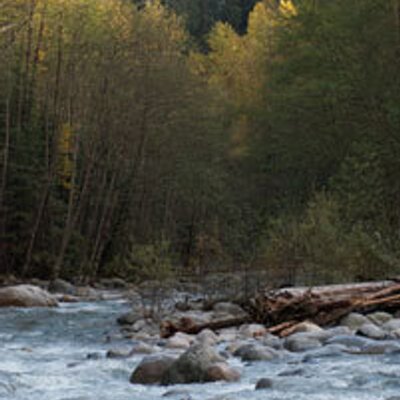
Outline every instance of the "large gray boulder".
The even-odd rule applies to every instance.
[[[369,322],[369,319],[365,316],[361,314],[357,313],[351,313],[345,317],[341,320],[341,326],[345,326],[355,331],[360,328],[364,324]]]
[[[392,315],[386,312],[379,311],[377,312],[371,313],[367,315],[367,317],[370,321],[376,325],[381,326],[391,320],[394,317]]]
[[[382,329],[376,325],[372,323],[366,323],[359,328],[356,333],[359,335],[364,336],[371,339],[378,340],[382,340],[387,338],[388,334]]]
[[[239,374],[227,365],[224,359],[210,346],[204,343],[200,343],[192,346],[173,363],[163,376],[162,383],[166,385],[177,384],[199,383],[220,380],[230,381],[239,379]]]
[[[54,307],[58,305],[56,298],[46,291],[38,287],[30,285],[19,285],[15,286],[7,287],[0,289],[0,307]]]
[[[130,382],[134,384],[152,385],[159,384],[162,382],[163,377],[167,371],[173,364],[176,359],[168,356],[156,356],[151,356],[145,357],[133,372],[130,378]]]

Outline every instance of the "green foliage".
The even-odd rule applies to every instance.
[[[347,221],[343,219],[338,202],[324,194],[318,194],[309,204],[304,214],[300,216],[283,218],[274,221],[269,230],[262,259],[266,266],[271,269],[271,278],[280,282],[309,285],[373,279],[377,277],[387,277],[397,273],[400,265],[397,260],[393,258],[380,237],[368,235],[359,225],[348,226]]]
[[[133,243],[127,255],[123,259],[119,254],[106,268],[106,274],[113,276],[119,276],[135,282],[141,282],[147,280],[156,280],[160,282],[173,278],[174,272],[172,261],[172,255],[169,242],[164,241],[143,245],[137,244],[133,241]]]

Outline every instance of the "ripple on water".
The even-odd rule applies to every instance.
[[[108,348],[104,340],[107,332],[118,328],[114,320],[128,309],[127,303],[119,300],[94,303],[77,303],[64,305],[55,309],[5,310],[0,315],[0,399],[14,400],[160,400],[166,391],[174,388],[187,390],[194,400],[235,400],[382,400],[398,394],[400,378],[398,370],[400,355],[364,356],[344,356],[315,358],[308,362],[303,362],[303,355],[293,355],[289,358],[275,362],[263,362],[246,365],[235,359],[231,359],[232,365],[242,371],[242,381],[234,383],[213,383],[202,385],[177,386],[168,388],[155,386],[149,387],[129,384],[129,376],[142,357],[126,359],[106,359],[105,354]],[[269,391],[254,391],[255,383],[261,378],[271,378],[275,384]],[[85,357],[92,352],[100,356],[91,360]],[[301,373],[289,373],[297,370]],[[121,344],[128,344],[121,340]]]

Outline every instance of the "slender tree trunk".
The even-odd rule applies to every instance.
[[[9,149],[10,145],[10,102],[7,97],[5,104],[5,134],[3,154],[3,166],[1,175],[0,190],[0,238],[1,242],[5,236],[6,230],[6,213],[4,209],[6,185],[8,172]],[[0,246],[0,261],[5,267],[7,264],[5,257],[6,250],[4,246]]]
[[[114,190],[117,177],[117,173],[118,172],[114,171],[112,176],[106,196],[99,225],[97,231],[95,242],[93,246],[92,254],[89,261],[91,269],[93,268],[93,275],[96,276],[97,274],[97,269],[95,264],[98,257],[99,250],[101,246],[101,242],[104,236],[104,230],[111,212],[114,194]]]

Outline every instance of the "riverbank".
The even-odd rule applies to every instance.
[[[3,308],[0,317],[0,334],[3,345],[0,351],[3,362],[0,371],[0,398],[22,400],[90,400],[94,399],[111,400],[149,400],[167,398],[183,400],[235,400],[244,399],[331,400],[335,399],[376,400],[394,400],[400,388],[400,375],[397,368],[400,363],[400,315],[380,312],[365,315],[353,313],[346,317],[335,327],[323,328],[311,323],[303,323],[289,336],[283,339],[268,333],[263,325],[246,324],[213,332],[205,330],[195,335],[177,333],[169,338],[160,338],[159,322],[166,318],[191,318],[197,321],[209,321],[223,316],[245,314],[238,304],[215,301],[211,306],[208,298],[175,290],[175,296],[160,300],[159,315],[152,308],[155,304],[137,289],[93,289],[97,295],[97,300],[82,297],[76,302],[67,303],[60,301],[57,308]],[[168,365],[166,373],[159,365]],[[149,369],[149,365],[159,366],[155,369]]]

